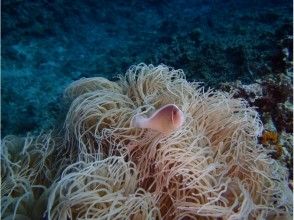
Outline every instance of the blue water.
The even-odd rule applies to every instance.
[[[188,80],[202,81],[207,86],[218,87],[221,82],[240,80],[244,83],[250,83],[260,78],[283,71],[285,67],[279,55],[281,48],[289,48],[289,59],[292,59],[292,42],[281,41],[292,34],[292,0],[276,1],[261,0],[257,1],[237,0],[226,1],[214,0],[197,1],[193,0],[157,0],[141,1],[137,0],[63,1],[29,1],[2,1],[2,64],[1,68],[2,116],[1,130],[3,136],[7,134],[17,134],[22,135],[30,131],[37,131],[59,126],[67,107],[62,98],[62,92],[69,83],[82,77],[104,76],[114,81],[117,74],[123,74],[129,66],[143,62],[156,65],[162,63],[185,70]]]

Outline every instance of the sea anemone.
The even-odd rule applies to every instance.
[[[137,182],[138,172],[134,163],[130,161],[126,162],[123,157],[113,156],[103,160],[88,159],[87,163],[80,161],[68,166],[64,171],[59,181],[52,186],[52,190],[48,202],[48,215],[49,219],[139,219],[156,219],[160,218],[160,213],[155,204],[155,201],[152,195],[139,188]]]
[[[182,70],[175,70],[164,65],[157,66],[141,64],[130,67],[125,76],[120,76],[116,83],[100,77],[84,78],[73,83],[66,89],[64,96],[71,104],[64,125],[64,132],[50,132],[24,138],[9,135],[2,140],[1,165],[1,217],[5,219],[40,219],[46,215],[50,219],[221,219],[269,219],[290,217],[292,210],[292,193],[288,186],[287,169],[278,161],[271,158],[271,151],[258,142],[258,138],[262,133],[263,127],[258,114],[254,108],[249,107],[245,100],[233,98],[233,94],[204,89],[199,83],[188,83]]]
[[[66,165],[68,161],[64,155],[60,156],[63,152],[61,143],[57,137],[53,138],[52,135],[52,131],[47,133],[43,133],[37,136],[28,135],[27,137],[23,138],[11,135],[7,136],[2,140],[1,149],[1,217],[4,219],[41,219],[46,209],[49,190],[48,190],[55,178],[59,177],[61,171]]]
[[[258,143],[258,136],[262,134],[263,126],[255,109],[249,107],[244,100],[232,98],[232,94],[210,90],[206,91],[197,83],[188,83],[182,70],[175,70],[163,65],[158,66],[139,64],[130,68],[124,76],[120,76],[119,81],[113,82],[99,78],[82,79],[72,84],[65,92],[65,97],[73,100],[65,122],[67,144],[77,147],[80,156],[79,160],[89,162],[86,155],[90,154],[103,161],[108,158],[119,154],[136,165],[138,172],[138,186],[154,197],[163,219],[206,218],[239,219],[255,219],[289,215],[292,211],[292,193],[288,187],[287,176],[287,170],[281,164],[270,157],[270,152]],[[133,120],[139,115],[147,117],[162,107],[170,104],[175,105],[183,112],[185,119],[182,125],[167,135],[163,135],[159,132],[151,129],[138,128],[131,126]]]

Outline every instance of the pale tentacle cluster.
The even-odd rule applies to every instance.
[[[67,158],[50,183],[54,181],[48,191],[50,195],[46,205],[49,219],[168,219],[270,219],[286,217],[292,214],[292,193],[288,186],[287,171],[280,163],[269,156],[270,152],[257,143],[263,128],[257,112],[241,99],[234,99],[231,94],[211,90],[205,91],[200,84],[187,82],[183,72],[163,65],[156,66],[141,64],[132,67],[115,83],[99,77],[81,79],[70,85],[64,95],[71,104],[65,123],[65,134],[62,151]],[[153,112],[166,104],[175,104],[185,113],[185,121],[183,126],[168,135],[145,129],[130,127],[135,116],[150,116]],[[5,173],[12,169],[18,175],[26,173],[28,186],[35,181],[36,175],[29,176],[28,172],[17,168],[16,160],[9,159],[6,152],[2,160]],[[39,167],[44,167],[44,160],[38,160],[33,169],[39,175]],[[11,139],[11,145],[18,146],[16,139]],[[18,198],[11,194],[11,198]],[[19,213],[16,208],[15,215]],[[53,144],[54,152],[57,152]]]
[[[69,160],[63,154],[62,158],[58,152],[64,151],[62,145],[58,137],[52,138],[52,132],[48,132],[47,134],[43,133],[38,136],[32,136],[28,135],[26,138],[22,138],[15,136],[7,136],[2,140],[1,149],[1,217],[4,219],[41,219],[46,209],[49,189],[54,179],[60,176],[62,168],[69,164]]]
[[[125,162],[123,157],[112,156],[107,159],[89,162],[78,162],[66,168],[61,176],[61,180],[57,182],[52,191],[48,203],[48,213],[49,219],[137,219],[155,219],[160,216],[159,210],[156,208],[154,199],[150,194],[139,188],[137,190],[137,177],[138,173],[133,162]]]
[[[92,84],[96,87],[87,93],[81,86],[86,82],[90,84],[90,79],[83,79],[70,89],[76,94],[81,93],[73,102],[66,121],[67,132],[69,140],[78,144],[81,152],[99,152],[105,158],[120,150],[120,146],[128,147],[128,158],[135,163],[139,172],[139,185],[157,198],[157,205],[160,209],[163,217],[167,219],[190,217],[194,218],[219,217],[224,219],[253,218],[258,218],[284,214],[291,211],[291,193],[287,185],[287,171],[277,162],[269,157],[269,152],[257,143],[257,138],[263,129],[262,124],[256,111],[248,106],[246,102],[241,99],[233,99],[231,94],[224,93],[210,90],[206,91],[196,83],[187,83],[181,70],[175,70],[163,65],[156,67],[150,65],[140,64],[129,69],[125,76],[121,76],[119,82],[109,82],[105,87],[105,80],[99,84],[99,79],[94,78]],[[183,126],[169,136],[164,136],[154,132],[130,127],[132,118],[137,114],[147,115],[164,105],[169,103],[176,104],[185,114],[186,120]],[[109,149],[109,145],[117,149]]]

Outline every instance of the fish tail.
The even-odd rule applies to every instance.
[[[135,115],[132,120],[131,123],[131,127],[141,128],[145,128],[146,127],[145,123],[146,125],[145,121],[146,123],[146,118],[142,117],[144,116],[139,115]]]

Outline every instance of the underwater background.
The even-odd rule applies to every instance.
[[[189,81],[202,81],[204,85],[219,88],[221,83],[239,80],[244,84],[252,83],[259,79],[266,79],[287,72],[287,62],[292,61],[292,0],[262,0],[254,1],[236,0],[228,1],[212,0],[208,1],[182,0],[149,0],[143,1],[129,0],[69,1],[63,0],[49,1],[41,0],[37,1],[7,0],[2,2],[2,60],[1,73],[2,85],[1,90],[2,112],[1,127],[2,137],[8,134],[23,135],[30,132],[51,128],[63,119],[62,110],[64,106],[59,105],[65,87],[71,82],[82,77],[102,76],[114,80],[118,74],[123,74],[131,65],[143,62],[157,65],[161,63],[177,68],[183,69]],[[279,92],[292,95],[290,90]],[[280,99],[286,99],[279,96],[275,99]]]

